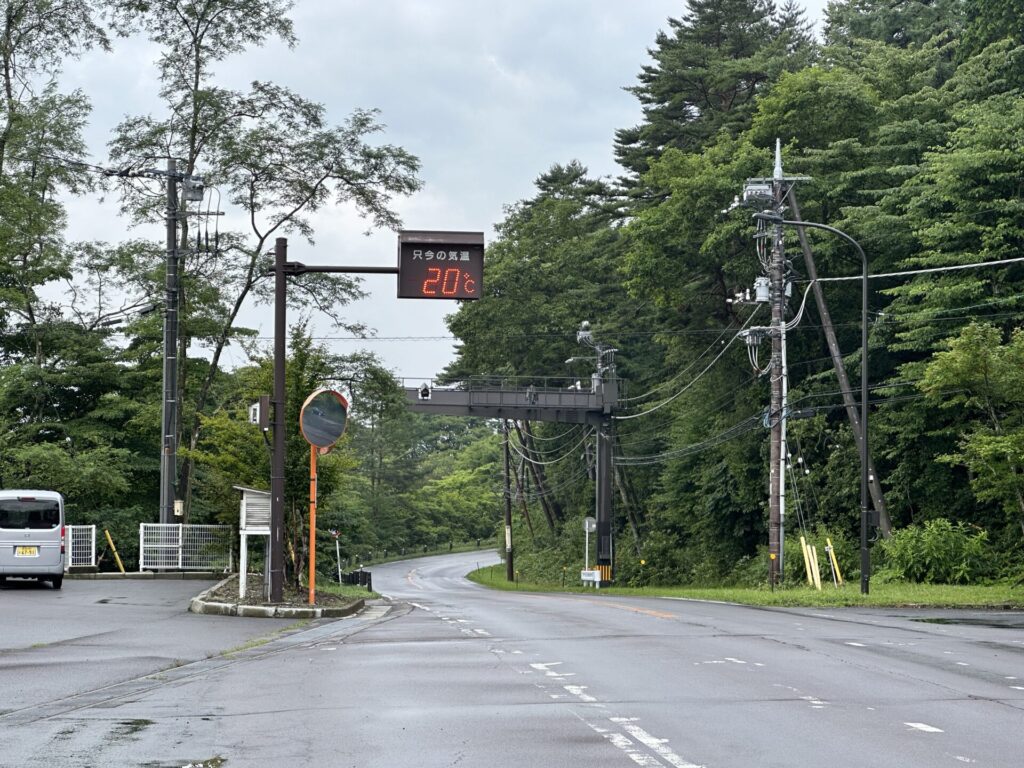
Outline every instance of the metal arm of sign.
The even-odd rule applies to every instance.
[[[346,273],[369,274],[399,274],[399,267],[367,266],[347,266],[307,265],[300,262],[285,262],[284,267],[285,273],[289,275],[299,275],[309,273]]]

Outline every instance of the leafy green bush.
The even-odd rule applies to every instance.
[[[890,539],[882,541],[880,549],[884,559],[879,575],[885,578],[893,578],[920,583],[966,584],[991,577],[994,561],[986,531],[940,518],[925,522],[922,526],[912,525],[894,533]]]

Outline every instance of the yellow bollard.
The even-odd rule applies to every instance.
[[[808,583],[811,587],[814,584],[813,579],[808,548],[804,535],[800,537],[801,548],[803,555],[805,566],[805,570]]]
[[[114,544],[108,530],[104,529],[105,536],[113,554],[117,565],[122,574],[126,573],[121,560]]]
[[[831,542],[830,538],[826,538],[828,546],[828,551],[834,571],[836,577],[838,581],[838,586],[843,586],[844,582],[838,562],[834,552],[834,548]]]
[[[820,575],[820,570],[815,546],[811,545],[809,548],[813,567],[814,579],[814,585],[817,590],[821,591],[822,589]]]

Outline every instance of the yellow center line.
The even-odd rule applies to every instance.
[[[644,608],[623,604],[593,600],[587,600],[587,602],[597,605],[615,608],[641,614],[663,619],[673,619],[678,618],[678,615],[673,613]]]

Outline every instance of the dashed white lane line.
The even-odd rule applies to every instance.
[[[862,643],[850,641],[844,643],[849,646],[856,647],[866,647],[866,645]]]
[[[414,606],[414,607],[424,611],[430,612],[432,609],[426,606],[413,602],[409,603]]]
[[[565,685],[563,687],[566,691],[580,699],[581,701],[589,703],[597,701],[597,698],[585,693],[587,686]]]
[[[639,742],[649,748],[675,768],[702,768],[702,766],[692,763],[682,758],[667,746],[668,740],[655,737],[635,724],[637,718],[622,718],[612,717],[611,722],[621,725],[623,729]]]
[[[965,756],[956,755],[954,757],[957,761],[967,763],[972,763],[977,762],[973,759]]]
[[[1011,689],[1018,690],[1024,690],[1024,686],[1018,686],[1014,685],[1016,686],[1010,686]]]
[[[931,733],[944,733],[942,729],[924,723],[916,722],[906,722],[903,724],[913,729]]]

